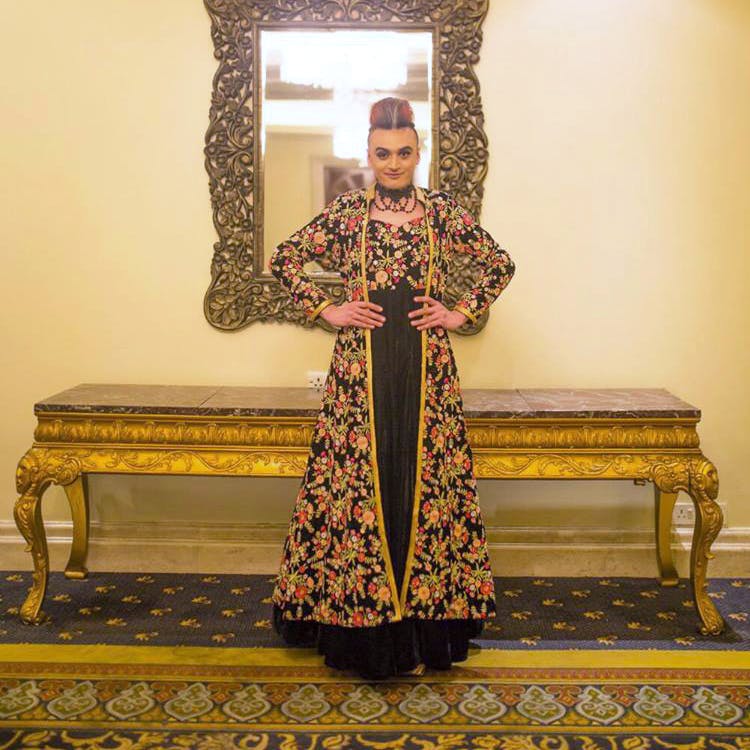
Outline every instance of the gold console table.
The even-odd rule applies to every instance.
[[[36,403],[34,409],[38,422],[32,446],[20,460],[17,471],[18,498],[13,514],[34,561],[33,584],[19,614],[24,623],[37,624],[46,619],[41,608],[46,591],[49,567],[46,539],[41,513],[41,497],[51,483],[63,485],[73,514],[73,541],[65,575],[70,578],[85,578],[89,528],[87,475],[91,473],[239,476],[303,476],[321,399],[321,392],[300,388],[81,384]],[[690,576],[701,633],[715,635],[723,631],[724,622],[706,591],[707,562],[713,557],[709,549],[721,529],[723,517],[717,501],[718,477],[716,467],[702,453],[697,432],[700,410],[662,389],[463,389],[463,399],[476,475],[480,478],[519,479],[623,479],[654,484],[657,563],[662,586],[678,584],[670,547],[672,511],[680,489],[692,498],[696,513],[691,549]]]

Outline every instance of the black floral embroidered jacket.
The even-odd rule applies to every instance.
[[[303,619],[344,626],[371,626],[408,617],[436,619],[485,618],[496,616],[494,588],[465,422],[458,373],[447,330],[439,326],[422,330],[422,368],[417,471],[410,541],[402,590],[398,592],[389,553],[379,489],[373,404],[370,329],[347,325],[338,330],[305,472],[296,500],[272,599],[289,619]],[[308,261],[325,259],[322,265],[341,272],[347,300],[368,300],[369,278],[388,280],[366,251],[366,225],[374,185],[340,194],[314,219],[277,247],[270,260],[271,273],[312,320],[332,301],[302,268]],[[451,253],[468,253],[480,267],[479,279],[453,306],[475,321],[503,291],[516,271],[514,261],[454,198],[444,191],[417,188],[418,199],[425,205],[424,241],[418,263],[427,294],[441,300]]]

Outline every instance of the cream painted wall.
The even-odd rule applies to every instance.
[[[494,307],[488,328],[475,337],[452,336],[463,386],[663,386],[703,408],[702,444],[719,469],[728,527],[750,527],[750,492],[742,479],[750,411],[747,297],[750,207],[750,2],[733,0],[493,0],[484,28],[480,78],[491,157],[481,221],[517,261],[517,276]],[[0,478],[4,519],[12,518],[15,465],[33,438],[33,402],[79,382],[304,385],[306,369],[327,369],[334,340],[329,334],[272,323],[227,334],[208,325],[201,311],[215,236],[202,151],[214,68],[208,16],[199,0],[73,0],[40,2],[4,2],[0,44],[2,60],[2,278]],[[298,481],[101,477],[92,483],[94,520],[287,520]],[[625,483],[483,482],[479,490],[487,525],[608,526],[647,529],[651,523],[651,491]],[[61,489],[52,487],[44,498],[46,519],[69,518]]]

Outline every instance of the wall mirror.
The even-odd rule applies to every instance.
[[[486,0],[450,3],[421,0],[390,3],[317,0],[296,3],[285,0],[204,0],[211,19],[215,56],[220,61],[214,82],[204,150],[215,225],[220,239],[214,245],[210,284],[203,301],[207,321],[222,330],[238,330],[258,320],[279,320],[333,329],[320,317],[313,324],[296,308],[267,268],[274,247],[316,215],[336,194],[373,181],[365,156],[369,108],[376,99],[393,95],[410,99],[423,153],[415,178],[416,184],[448,190],[479,218],[488,155],[478,85],[473,69],[478,59]],[[311,262],[305,268],[334,300],[343,297],[343,286],[336,270]],[[474,268],[451,268],[448,296],[456,299],[473,280]],[[462,328],[473,334],[484,325],[486,316]]]

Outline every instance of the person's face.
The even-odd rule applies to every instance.
[[[411,128],[406,127],[395,129],[376,128],[371,132],[368,145],[368,164],[373,170],[377,181],[387,188],[396,189],[407,187],[413,180],[413,175],[420,158],[416,132]]]

